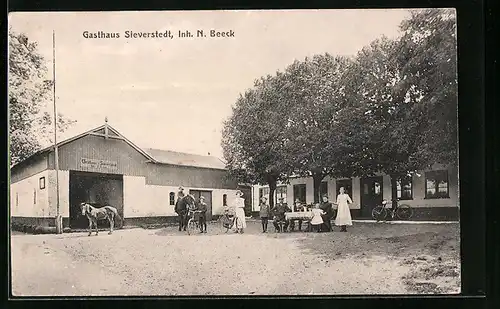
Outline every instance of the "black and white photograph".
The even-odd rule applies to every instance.
[[[8,15],[8,98],[10,270],[12,296],[27,297],[160,296],[397,295],[460,294],[461,288],[457,50],[457,13],[451,8],[410,9],[236,10],[189,11],[14,12]]]

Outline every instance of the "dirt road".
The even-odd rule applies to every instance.
[[[273,232],[266,234],[260,233],[258,223],[249,222],[246,234],[223,234],[217,231],[213,225],[209,225],[209,233],[189,236],[173,227],[151,230],[138,229],[118,230],[112,235],[87,236],[86,232],[58,235],[12,235],[12,293],[17,296],[162,295],[269,295],[326,294],[381,294],[459,292],[459,225],[397,225],[356,223],[348,233],[293,233],[277,234]]]

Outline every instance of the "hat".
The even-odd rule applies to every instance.
[[[243,192],[239,190],[237,192],[236,190],[236,195],[238,195],[243,196]]]
[[[301,202],[300,199],[296,199],[295,201],[296,203],[299,202],[300,203]]]
[[[266,199],[267,200],[268,199],[267,196],[262,196],[261,199]]]
[[[179,191],[185,190],[184,189],[181,185],[179,188]]]
[[[200,196],[200,200],[203,199],[204,201],[205,197],[204,196]]]
[[[279,197],[278,200],[282,201],[283,199],[284,201],[284,197]]]

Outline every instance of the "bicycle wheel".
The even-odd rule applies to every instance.
[[[372,217],[377,221],[384,221],[387,215],[387,210],[382,206],[376,206],[372,211]]]
[[[197,228],[196,223],[196,222],[193,218],[189,219],[187,226],[187,231],[189,236],[190,235],[194,234]]]
[[[226,216],[222,219],[221,223],[221,227],[223,232],[226,233],[230,230],[232,226],[234,221],[230,217]]]
[[[401,205],[400,204],[396,210],[396,217],[399,219],[403,220],[407,220],[411,218],[413,214],[413,210],[409,205],[405,204]]]

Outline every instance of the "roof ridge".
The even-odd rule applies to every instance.
[[[194,153],[179,151],[166,149],[154,148],[146,147],[141,148],[145,150],[145,151],[150,150],[155,150],[160,151],[171,152],[175,153],[191,155],[196,156],[211,157],[220,159],[216,156],[212,155],[206,155]]]

